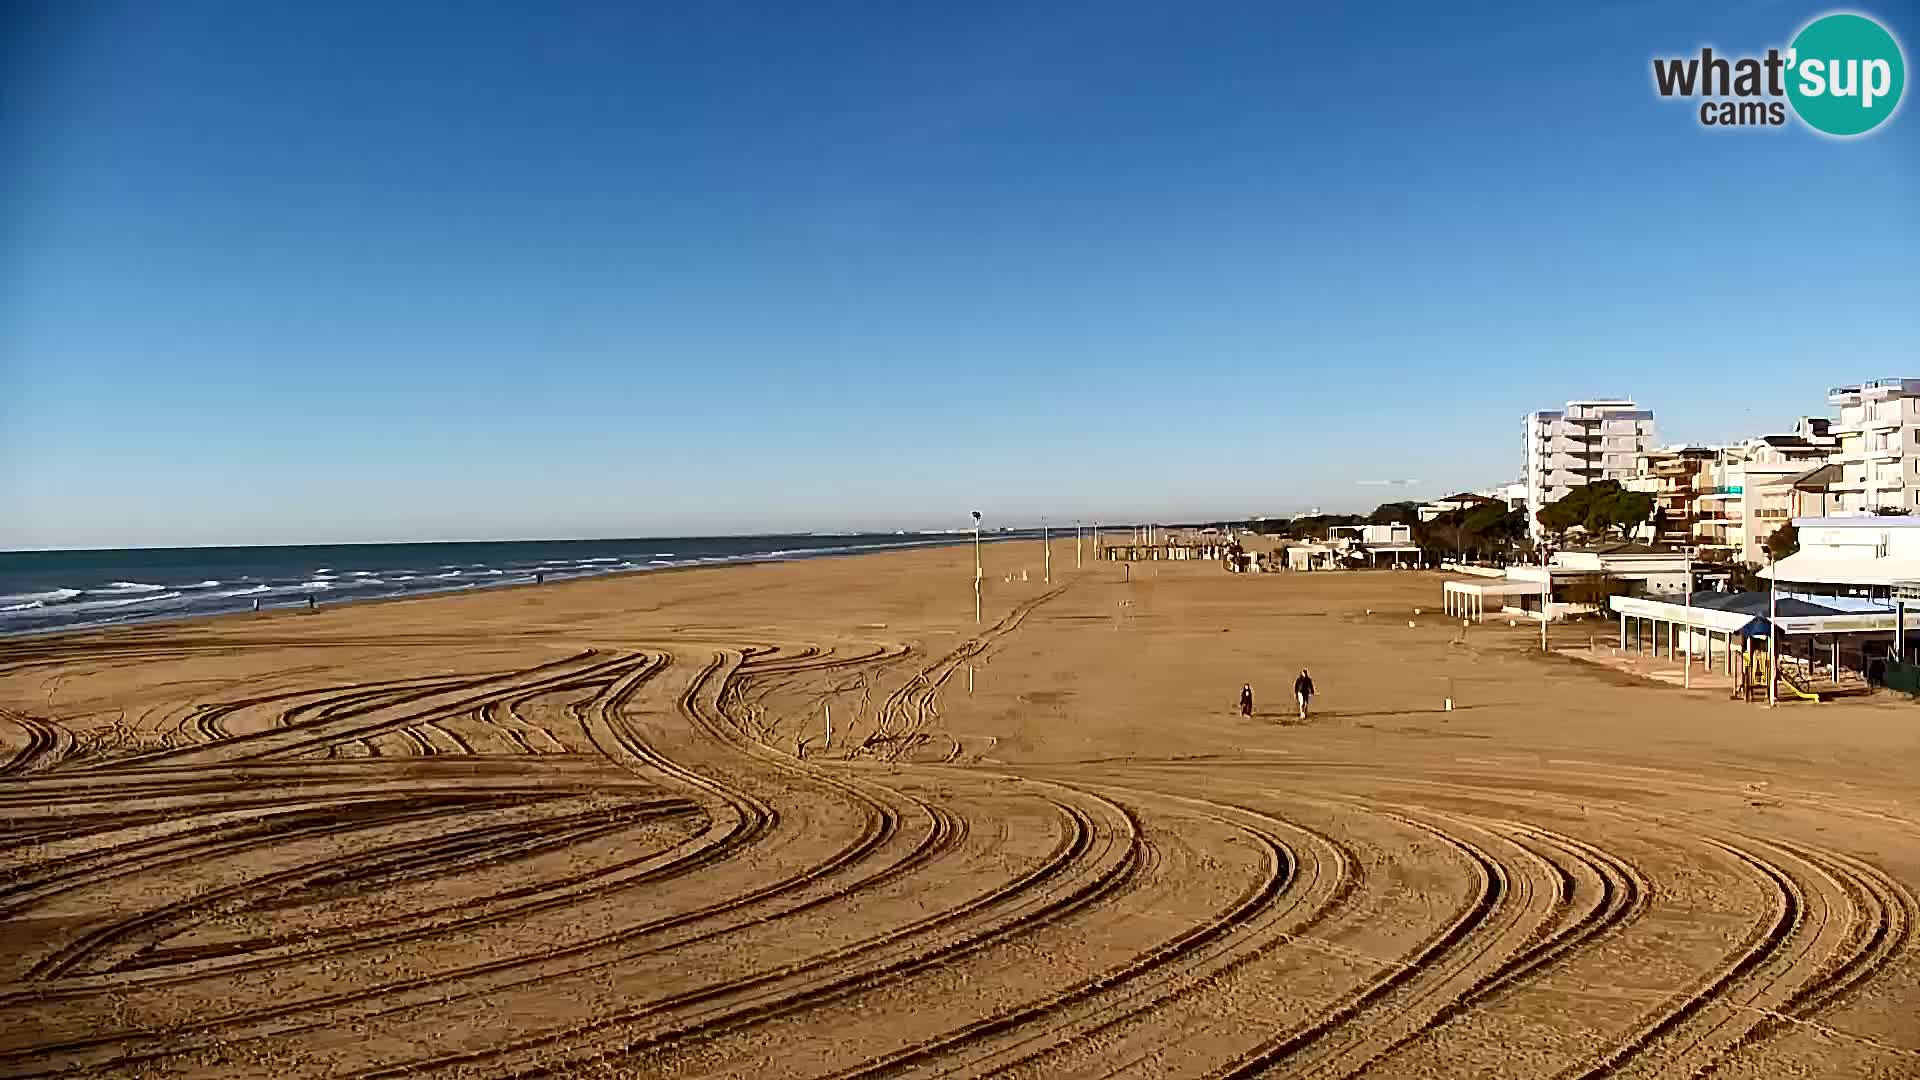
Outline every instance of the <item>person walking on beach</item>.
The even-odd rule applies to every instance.
[[[1240,712],[1243,717],[1252,717],[1254,710],[1254,699],[1250,684],[1243,686],[1240,697]]]
[[[1299,713],[1299,719],[1303,721],[1307,719],[1311,699],[1314,693],[1314,685],[1307,670],[1303,668],[1295,681],[1294,687]]]

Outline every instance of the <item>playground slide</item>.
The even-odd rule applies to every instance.
[[[1783,666],[1779,671],[1778,696],[1819,702],[1819,696],[1809,688],[1806,682],[1790,668]],[[1767,659],[1765,654],[1756,654],[1751,661],[1748,683],[1763,694],[1767,684]]]
[[[1820,700],[1817,694],[1808,688],[1804,680],[1790,668],[1782,667],[1779,672],[1780,680],[1780,693],[1805,700]]]

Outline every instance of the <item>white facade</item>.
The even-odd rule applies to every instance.
[[[1657,596],[1683,596],[1691,564],[1684,553],[1658,554],[1591,552],[1556,552],[1549,566],[1524,565],[1507,567],[1499,579],[1443,582],[1443,600],[1445,613],[1483,619],[1487,609],[1503,612],[1555,619],[1596,610],[1590,605],[1555,599],[1554,592],[1583,577],[1601,575],[1637,583],[1644,592]]]
[[[1411,527],[1403,524],[1365,524],[1359,525],[1329,527],[1329,541],[1343,539],[1363,545],[1402,545],[1411,544]]]
[[[1525,481],[1517,481],[1479,490],[1473,493],[1482,497],[1502,502],[1509,510],[1522,509],[1526,506],[1528,486]]]
[[[1882,507],[1920,510],[1920,379],[1885,379],[1829,390],[1828,401],[1839,408],[1839,418],[1829,429],[1836,442],[1831,460],[1841,467],[1841,478],[1828,486],[1840,514],[1872,513]]]
[[[1799,551],[1761,573],[1776,578],[1784,589],[1802,586],[1813,592],[1832,592],[1842,595],[1884,596],[1896,582],[1920,581],[1920,517],[1859,516],[1793,519],[1799,535]]]
[[[1753,564],[1764,563],[1766,539],[1795,516],[1799,501],[1794,482],[1826,462],[1835,449],[1835,441],[1815,419],[1803,418],[1793,434],[1761,436],[1720,450],[1705,474],[1695,500],[1695,543],[1703,555]]]
[[[1654,414],[1629,399],[1570,400],[1563,410],[1534,412],[1525,417],[1523,463],[1529,531],[1537,538],[1545,534],[1536,517],[1540,509],[1562,498],[1577,487],[1606,480],[1629,481],[1636,475],[1636,456],[1655,445]]]

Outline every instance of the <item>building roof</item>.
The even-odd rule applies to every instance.
[[[1770,595],[1764,592],[1747,592],[1725,593],[1696,591],[1692,595],[1691,606],[1746,615],[1765,619],[1769,613]],[[1781,595],[1771,600],[1781,617],[1810,617],[1854,613],[1861,609],[1852,606],[1840,607]],[[1884,605],[1873,605],[1871,610],[1884,610]]]
[[[1790,481],[1795,488],[1824,488],[1829,484],[1841,478],[1843,471],[1838,463],[1827,463],[1815,467],[1793,477]]]
[[[1610,597],[1607,605],[1619,614],[1654,618],[1697,627],[1737,633],[1750,638],[1766,637],[1775,624],[1783,634],[1822,634],[1884,631],[1892,629],[1896,612],[1891,606],[1845,598],[1823,598],[1815,602],[1782,596],[1774,600],[1776,623],[1769,624],[1769,594],[1760,592],[1720,593],[1694,592],[1689,606],[1672,598]],[[1910,627],[1914,620],[1912,613],[1907,620]]]
[[[1476,578],[1467,580],[1455,579],[1443,582],[1443,591],[1461,592],[1484,596],[1491,595],[1538,595],[1546,591],[1546,582],[1507,578],[1503,579]]]

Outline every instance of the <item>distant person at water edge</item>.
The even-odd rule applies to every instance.
[[[1294,684],[1300,719],[1304,721],[1308,716],[1310,702],[1315,692],[1314,685],[1307,670],[1302,669]]]
[[[316,602],[315,597],[311,594],[306,595],[307,608],[310,612],[316,610]]]
[[[1242,689],[1239,702],[1241,715],[1245,717],[1252,717],[1254,710],[1254,699],[1250,684],[1246,684]]]

